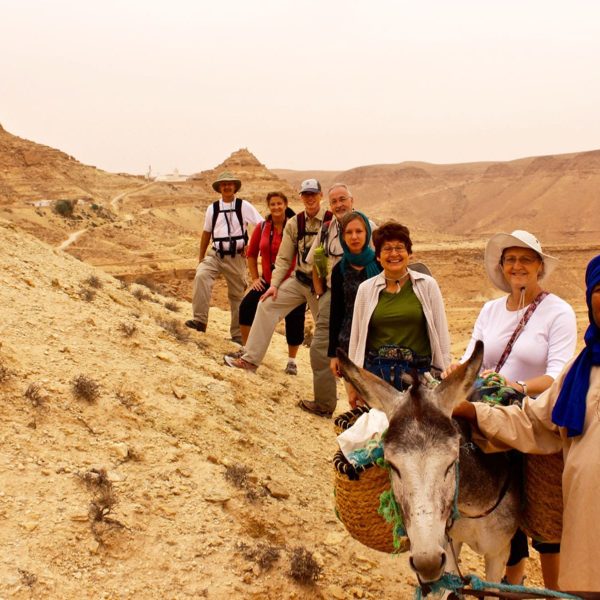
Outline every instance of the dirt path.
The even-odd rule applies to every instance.
[[[87,228],[84,228],[73,233],[56,248],[60,250],[64,250],[67,248],[73,243],[79,239],[87,230]]]
[[[120,208],[125,197],[133,193],[139,192],[155,185],[155,182],[151,182],[141,187],[126,191],[119,194],[112,199],[110,203],[113,210],[117,213],[120,211]]]
[[[128,195],[148,188],[156,184],[154,181],[139,188],[137,188],[123,192],[115,196],[110,202],[111,208],[117,213],[119,213],[123,199]],[[88,229],[84,228],[73,233],[56,248],[60,250],[64,250],[79,239]],[[122,220],[127,220],[133,217],[130,215],[125,215]]]

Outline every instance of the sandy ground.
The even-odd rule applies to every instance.
[[[196,334],[180,327],[191,311],[188,302],[170,300],[136,284],[126,289],[118,280],[0,221],[0,368],[0,435],[2,441],[0,459],[0,598],[339,598],[411,598],[415,581],[404,556],[389,556],[369,549],[350,538],[334,514],[331,458],[336,448],[332,422],[303,413],[295,406],[299,398],[310,397],[311,379],[307,348],[300,349],[298,377],[284,375],[286,349],[284,337],[276,335],[263,365],[255,375],[228,369],[222,365],[222,355],[235,347],[228,339],[229,313],[213,307],[208,333]],[[480,275],[479,250],[450,251],[437,248],[419,256],[435,265],[447,302],[456,356],[462,352],[478,309],[491,292]],[[322,571],[316,583],[302,585],[290,576],[292,558],[297,547],[309,551]],[[577,279],[591,249],[573,252],[556,284],[563,283],[573,297],[580,296],[569,275]],[[98,397],[86,399],[74,394],[73,379],[87,377],[87,391],[98,384]],[[480,559],[465,551],[463,570],[483,574]],[[541,584],[536,561],[529,561],[528,582]],[[90,520],[90,505],[100,506],[101,518]],[[215,292],[215,304],[224,306],[221,285]],[[346,411],[347,403],[341,399],[337,412]],[[581,321],[585,313],[580,303],[576,308]],[[461,280],[449,277],[461,267]]]

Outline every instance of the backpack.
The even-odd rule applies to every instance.
[[[243,200],[239,198],[235,198],[235,205],[233,209],[229,208],[221,211],[220,204],[220,200],[215,201],[213,204],[212,229],[211,233],[215,244],[215,249],[222,259],[226,255],[236,256],[237,248],[237,240],[244,240],[244,248],[248,242],[248,236],[247,231],[244,225],[242,213],[242,206]],[[226,237],[214,238],[214,231],[219,213],[235,213],[243,233],[242,235],[234,236],[231,235],[229,220],[225,218],[229,235]],[[229,242],[229,249],[225,252],[223,242]]]
[[[297,214],[298,233],[297,242],[297,264],[299,264],[301,260],[305,262],[312,243],[307,246],[306,245],[305,237],[318,235],[319,231],[311,232],[313,231],[306,231],[306,215],[305,210]],[[323,218],[322,227],[329,226],[333,218],[333,213],[327,209]],[[304,249],[301,255],[300,251],[300,242],[301,238],[304,242]]]

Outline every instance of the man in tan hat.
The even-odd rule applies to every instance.
[[[221,198],[208,206],[200,243],[199,262],[194,281],[192,304],[193,308],[193,319],[186,321],[186,326],[201,332],[206,331],[210,301],[214,283],[218,275],[222,274],[226,280],[231,313],[230,331],[232,340],[241,343],[241,334],[239,326],[239,308],[246,286],[246,265],[245,250],[248,239],[247,230],[248,223],[257,224],[263,221],[262,217],[251,203],[235,196],[241,187],[241,181],[229,172],[223,172],[212,184],[213,189],[221,194]],[[208,248],[212,237],[212,247]]]

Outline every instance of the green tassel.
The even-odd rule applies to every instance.
[[[393,544],[395,549],[398,550],[401,548],[401,538],[406,536],[402,515],[399,507],[397,503],[392,490],[391,489],[381,493],[380,498],[380,504],[378,510],[378,514],[382,516],[387,523],[392,523]]]

